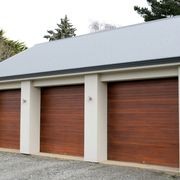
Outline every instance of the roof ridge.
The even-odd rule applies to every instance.
[[[89,36],[92,36],[97,34],[108,33],[113,31],[117,31],[122,29],[131,28],[138,26],[148,25],[150,24],[157,23],[163,21],[169,21],[173,19],[180,18],[180,15],[176,16],[165,18],[155,20],[146,22],[139,23],[133,24],[128,25],[119,27],[115,29],[109,30],[100,31],[91,33],[84,34],[73,37],[66,38],[53,41],[44,42],[33,45],[35,46],[32,47],[42,45],[49,43],[56,43],[61,41],[65,41],[75,39],[81,38]]]

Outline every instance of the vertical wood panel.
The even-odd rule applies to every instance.
[[[79,156],[83,156],[84,150],[84,87],[81,85],[76,85],[74,86],[70,86],[52,87],[42,88],[41,97],[41,143],[40,148],[41,152],[45,152],[63,154]]]
[[[5,91],[0,91],[0,147],[2,148],[19,149],[20,143],[20,90],[7,90]]]
[[[167,79],[146,80],[140,81],[129,81],[125,82],[109,83],[108,94],[108,159],[114,160],[143,163],[146,164],[154,164],[174,167],[178,167],[179,151],[178,153],[179,142],[178,133],[179,129],[178,116],[178,83],[177,78],[171,78]]]

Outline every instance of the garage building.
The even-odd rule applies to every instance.
[[[36,45],[23,52],[0,63],[0,149],[15,149],[24,154],[50,153],[78,157],[82,157],[85,161],[98,162],[115,162],[126,163],[131,166],[146,166],[160,168],[170,168],[177,171],[180,163],[179,152],[179,126],[180,80],[180,39],[178,35],[180,27],[180,16],[124,27],[109,31],[90,34]]]

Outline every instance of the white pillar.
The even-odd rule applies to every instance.
[[[40,89],[38,88],[33,87],[31,81],[25,81],[21,83],[21,110],[20,137],[20,152],[26,154],[31,154],[38,153],[40,150]]]
[[[94,162],[98,162],[107,160],[107,84],[99,81],[99,76],[95,74],[96,75],[86,75],[85,78],[85,129],[84,134],[85,132],[84,143],[84,160]]]

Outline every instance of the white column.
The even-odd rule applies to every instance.
[[[107,160],[107,84],[99,81],[99,76],[95,74],[96,75],[86,75],[85,78],[85,129],[84,134],[85,132],[84,143],[84,160],[94,162],[98,162]]]
[[[38,153],[40,150],[40,89],[38,88],[33,87],[31,81],[25,81],[21,83],[21,110],[20,137],[20,152],[26,154],[31,154]]]
[[[180,67],[178,67],[178,97],[179,95],[178,99],[179,103],[178,101],[179,107],[179,172],[180,170]]]

